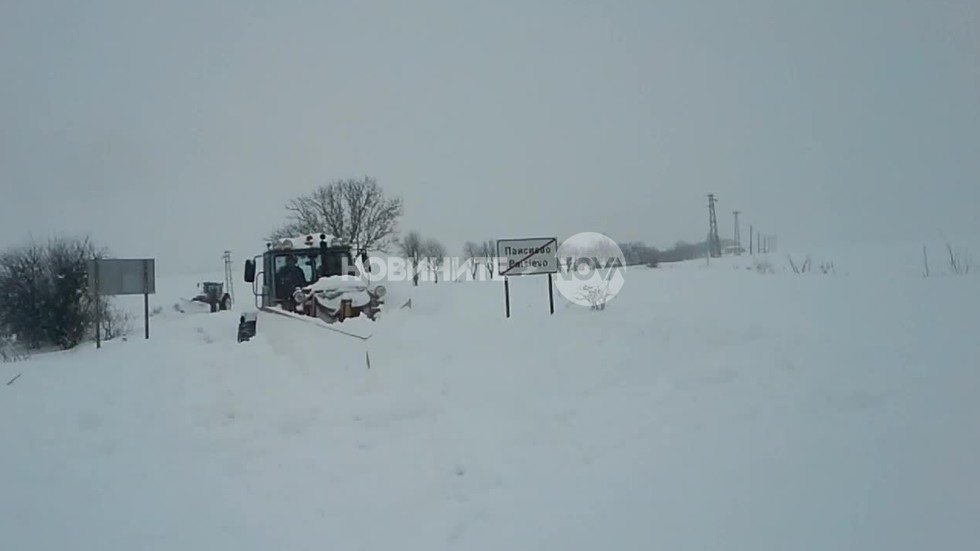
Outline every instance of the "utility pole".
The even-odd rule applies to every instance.
[[[223,256],[225,271],[225,284],[228,292],[232,300],[232,304],[235,304],[235,298],[233,286],[231,251],[226,249]]]
[[[750,225],[749,246],[749,250],[751,256],[753,253],[753,231],[754,229],[752,225]]]
[[[734,233],[735,249],[736,255],[741,255],[741,245],[740,234],[739,219],[740,211],[733,211],[734,217]]]
[[[709,204],[709,230],[708,243],[710,256],[719,257],[721,256],[720,240],[718,235],[718,231],[715,207],[716,200],[714,194],[708,194]]]

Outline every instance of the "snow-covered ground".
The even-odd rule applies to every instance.
[[[813,263],[835,261],[835,274],[793,274],[783,254],[770,255],[774,273],[759,273],[748,256],[629,270],[623,292],[601,313],[559,301],[554,317],[548,314],[546,279],[531,277],[512,281],[512,318],[504,319],[503,288],[496,282],[388,285],[394,305],[411,296],[413,308],[389,311],[369,341],[361,342],[277,316],[261,315],[255,340],[236,343],[238,311],[250,306],[249,288],[237,280],[235,311],[181,316],[169,308],[178,296],[192,296],[198,276],[161,281],[148,342],[138,329],[131,338],[0,366],[0,383],[23,374],[0,392],[0,548],[14,550],[340,550],[535,549],[902,550],[975,548],[980,534],[980,276],[922,278],[919,250],[905,248],[898,258],[813,256]]]

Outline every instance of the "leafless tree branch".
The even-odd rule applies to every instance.
[[[314,233],[325,232],[344,239],[358,247],[385,252],[396,239],[398,218],[403,214],[403,200],[398,197],[386,197],[383,190],[372,177],[340,180],[319,187],[311,193],[289,200],[285,205],[288,221],[270,234],[271,239]]]

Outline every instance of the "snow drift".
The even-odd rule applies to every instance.
[[[379,549],[877,549],[970,548],[980,537],[980,441],[977,437],[980,341],[980,279],[892,275],[759,274],[746,258],[629,270],[622,292],[600,313],[561,301],[550,317],[544,278],[512,279],[512,318],[504,319],[502,286],[497,282],[442,283],[410,288],[392,286],[390,295],[412,299],[412,309],[391,307],[370,342],[356,342],[279,316],[261,315],[255,340],[236,344],[237,311],[188,317],[166,312],[154,318],[153,336],[0,365],[3,383],[22,372],[16,383],[1,387],[0,530],[9,549]],[[237,310],[248,307],[239,290]]]

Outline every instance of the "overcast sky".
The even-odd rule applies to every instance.
[[[237,262],[262,250],[262,235],[282,221],[284,201],[332,179],[369,175],[407,203],[402,227],[440,238],[455,252],[464,240],[603,232],[618,240],[642,240],[660,246],[707,235],[706,193],[717,193],[722,234],[731,235],[732,209],[788,246],[832,243],[851,238],[882,241],[980,232],[980,4],[975,0],[679,1],[495,1],[281,2],[0,0],[0,247],[59,232],[89,233],[120,256],[156,256],[159,271],[220,270],[222,250],[232,248]]]

